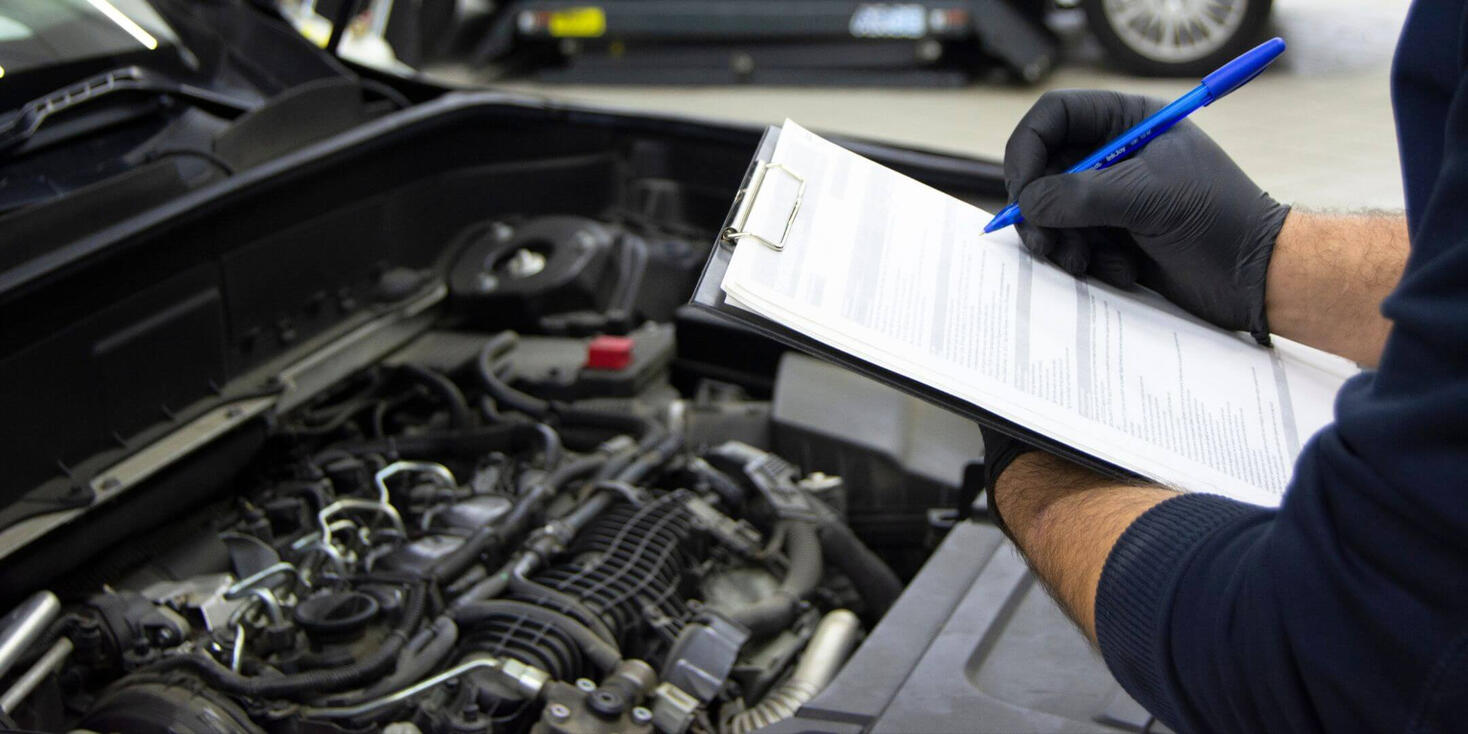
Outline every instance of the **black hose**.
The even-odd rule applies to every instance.
[[[602,638],[585,626],[561,613],[528,603],[506,600],[490,600],[475,602],[452,610],[453,617],[460,627],[468,627],[494,616],[502,615],[515,618],[528,619],[553,627],[568,635],[597,667],[603,671],[610,671],[621,662],[621,653],[614,644]]]
[[[776,592],[756,602],[725,611],[727,616],[748,628],[754,640],[768,638],[789,627],[794,621],[802,601],[813,593],[818,585],[823,572],[821,547],[815,524],[803,521],[786,521],[784,548],[790,564],[785,576]]]
[[[731,514],[738,513],[747,500],[746,490],[726,473],[714,467],[704,460],[699,459],[689,463],[689,468],[698,476],[704,479],[712,491],[718,496],[726,511]]]
[[[477,459],[494,452],[513,453],[528,450],[543,445],[543,436],[531,423],[506,423],[478,427],[460,431],[429,433],[334,445],[326,451],[342,451],[356,455],[380,454],[407,459],[429,459],[440,460],[445,456],[470,459]]]
[[[448,656],[458,639],[458,629],[452,618],[446,615],[439,617],[429,626],[419,631],[402,650],[393,672],[349,699],[332,701],[331,705],[338,706],[357,701],[374,699],[405,687],[424,677]]]
[[[430,571],[434,582],[441,585],[446,584],[461,575],[481,557],[492,549],[523,533],[530,520],[553,492],[545,485],[538,485],[530,488],[516,499],[510,510],[493,526],[478,528],[456,548],[436,561]]]
[[[609,457],[604,454],[598,454],[578,458],[568,463],[561,464],[541,478],[537,483],[558,491],[568,482],[591,475],[599,471],[608,463]]]
[[[170,655],[152,666],[153,670],[183,669],[201,678],[208,684],[229,694],[269,699],[274,698],[302,699],[319,693],[339,691],[357,687],[381,677],[396,664],[397,657],[408,641],[409,633],[418,626],[425,609],[425,593],[421,586],[409,585],[402,623],[392,630],[377,648],[362,660],[345,666],[270,677],[248,677],[223,666],[211,657],[201,653]]]
[[[564,425],[607,430],[616,434],[624,434],[637,439],[640,449],[647,450],[662,440],[666,432],[656,421],[631,414],[563,405],[558,405],[555,412]]]
[[[472,425],[472,415],[470,407],[461,390],[450,380],[440,372],[412,364],[401,364],[399,369],[410,378],[436,392],[447,405],[450,413],[450,426],[455,429],[464,429]]]
[[[662,429],[655,421],[633,415],[579,407],[540,399],[510,386],[496,372],[494,362],[496,358],[514,347],[519,337],[513,332],[503,332],[488,340],[481,349],[476,364],[478,374],[481,382],[497,408],[514,410],[544,421],[554,414],[563,424],[607,429],[620,434],[632,435],[646,446],[661,439]]]
[[[786,524],[785,552],[789,560],[789,567],[780,589],[803,600],[814,592],[820,581],[823,571],[821,548],[815,524],[801,521],[791,521]]]
[[[651,472],[667,463],[683,447],[683,439],[681,435],[675,434],[666,434],[657,444],[641,454],[624,469],[615,476],[616,480],[632,484],[639,484]]]
[[[606,480],[611,479],[620,474],[638,456],[638,450],[635,446],[609,454],[606,462],[593,476],[593,480]]]
[[[644,450],[636,449],[620,452],[609,459],[594,476],[598,479],[611,479],[631,485],[638,483],[654,470],[669,461],[683,447],[682,435],[659,433],[657,444]],[[597,517],[620,496],[612,491],[602,490],[583,501],[559,519],[572,529],[573,533],[578,532]]]
[[[610,491],[603,490],[597,492],[577,505],[572,511],[557,519],[571,529],[573,533],[578,532],[597,517],[620,496]]]
[[[543,454],[544,466],[553,467],[559,463],[563,455],[563,445],[559,436],[555,430],[545,423],[538,423],[534,425],[540,433],[544,441]]]
[[[456,609],[499,596],[507,590],[510,574],[508,570],[501,570],[477,582],[462,594],[450,605],[450,609]]]
[[[506,536],[498,527],[479,527],[457,547],[435,561],[430,572],[433,582],[440,585],[445,585],[460,576],[484,554],[494,547],[502,544]]]
[[[452,602],[450,609],[458,609],[480,601],[488,600],[499,596],[508,590],[510,578],[514,575],[516,566],[522,561],[523,556],[517,555],[506,561],[502,567],[485,578],[477,582]]]
[[[543,462],[546,467],[553,467],[558,464],[564,455],[565,445],[559,433],[547,423],[532,421],[532,423],[540,433],[543,441],[542,452]],[[507,421],[513,422],[531,420],[516,416],[506,416],[498,412],[494,399],[487,395],[481,395],[479,405],[484,418],[488,422],[497,423]]]
[[[903,587],[899,578],[891,568],[855,535],[849,527],[838,521],[832,521],[820,526],[819,537],[824,559],[841,570],[851,581],[864,603],[864,621],[870,625],[875,623],[892,605],[901,594]]]
[[[561,465],[525,489],[517,498],[509,511],[494,526],[478,529],[459,546],[436,562],[431,572],[435,583],[444,584],[456,578],[487,552],[510,539],[517,538],[525,532],[543,505],[568,482],[596,471],[607,461],[605,456],[587,456]]]
[[[532,396],[509,386],[495,373],[494,362],[496,357],[514,347],[519,337],[513,332],[503,332],[488,340],[480,351],[476,365],[481,382],[495,403],[497,408],[515,410],[541,420],[551,413],[551,403]]]

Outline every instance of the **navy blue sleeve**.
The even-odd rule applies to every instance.
[[[1139,518],[1117,542],[1102,573],[1096,605],[1098,639],[1106,662],[1127,690],[1165,723],[1181,731],[1457,731],[1468,721],[1468,80],[1468,17],[1463,3],[1418,1],[1399,50],[1395,80],[1413,249],[1402,281],[1382,307],[1394,325],[1378,369],[1350,380],[1337,398],[1334,422],[1306,445],[1280,510],[1261,510],[1216,497],[1185,496],[1166,501]],[[1415,46],[1427,56],[1408,58]]]

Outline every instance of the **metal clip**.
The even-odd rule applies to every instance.
[[[802,204],[806,180],[780,163],[761,163],[755,170],[751,177],[749,186],[739,191],[736,195],[739,205],[729,227],[724,230],[722,236],[724,240],[736,244],[745,239],[754,240],[776,251],[782,251]],[[778,240],[772,240],[760,234],[745,230],[756,199],[771,171],[777,171],[792,179],[797,185],[789,213]]]

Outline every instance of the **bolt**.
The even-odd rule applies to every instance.
[[[551,719],[562,720],[569,718],[571,712],[568,707],[560,703],[552,703],[547,706],[547,714]]]
[[[740,52],[733,55],[730,60],[731,69],[739,76],[747,76],[753,73],[755,69],[755,61],[749,54]]]
[[[641,706],[637,706],[632,709],[631,713],[631,717],[634,723],[641,725],[645,725],[651,722],[653,718],[653,713],[648,709]]]
[[[229,407],[225,413],[225,417],[229,419],[235,419],[243,415],[243,410],[238,407]]]
[[[588,678],[581,678],[576,681],[576,687],[581,691],[589,693],[596,689],[596,684]]]
[[[114,477],[106,477],[100,484],[100,489],[107,491],[118,489],[121,485],[121,481]]]

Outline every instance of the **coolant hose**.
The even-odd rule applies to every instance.
[[[267,677],[249,677],[231,670],[205,654],[193,653],[168,656],[152,666],[152,670],[182,669],[201,678],[210,685],[230,694],[269,699],[276,698],[301,699],[321,693],[339,691],[357,687],[381,677],[394,666],[412,631],[417,628],[425,610],[425,592],[420,585],[411,585],[408,589],[402,620],[371,654],[359,661],[342,667]]]
[[[456,548],[435,563],[432,570],[433,579],[440,584],[445,584],[459,576],[489,550],[503,543],[505,539],[517,537],[525,531],[541,507],[568,482],[592,473],[606,463],[605,457],[592,456],[579,458],[561,465],[524,490],[515,501],[510,511],[493,526],[478,529]]]
[[[495,373],[494,359],[514,348],[518,341],[518,336],[513,332],[505,331],[488,340],[480,351],[476,365],[481,382],[498,408],[514,410],[539,419],[545,417],[550,411],[550,403],[513,388],[506,383]]]
[[[633,415],[581,407],[540,399],[512,387],[498,376],[495,370],[495,359],[512,349],[519,339],[515,332],[503,332],[488,340],[480,351],[476,364],[481,383],[498,408],[505,408],[526,414],[538,420],[545,420],[554,415],[563,425],[603,429],[636,437],[645,450],[662,439],[664,432],[656,421]]]
[[[443,374],[437,371],[412,364],[403,364],[398,368],[413,380],[427,387],[437,393],[447,405],[450,415],[450,426],[455,429],[468,428],[472,423],[472,414],[467,401],[461,390]]]
[[[557,404],[554,408],[562,423],[566,425],[607,430],[617,434],[629,435],[637,439],[640,447],[645,450],[650,449],[665,437],[666,432],[656,421],[631,414]]]
[[[458,639],[458,628],[449,616],[440,616],[429,626],[419,631],[402,650],[393,672],[357,694],[347,699],[334,701],[331,705],[339,706],[349,702],[374,699],[409,685],[426,676],[444,660],[452,650]]]
[[[615,476],[616,480],[635,485],[639,483],[655,470],[668,462],[683,446],[683,437],[675,432],[664,436],[655,444],[642,453]]]
[[[825,559],[845,574],[850,580],[864,603],[865,620],[870,626],[883,616],[901,594],[903,588],[900,579],[890,567],[857,537],[849,527],[838,521],[831,521],[822,525],[819,530],[819,538]]]
[[[461,628],[472,626],[494,616],[504,616],[532,620],[554,628],[568,635],[596,666],[604,672],[612,670],[621,660],[621,654],[617,647],[572,618],[547,608],[523,602],[507,600],[485,600],[471,603],[451,610],[453,618]]]
[[[737,514],[743,508],[747,498],[747,491],[727,474],[709,464],[706,460],[699,458],[689,463],[688,468],[706,481],[710,489],[717,495],[727,514]]]
[[[815,590],[823,573],[822,552],[815,524],[804,521],[785,521],[785,552],[789,560],[789,569],[776,592],[756,602],[725,611],[726,615],[749,629],[754,640],[768,638],[789,627],[795,619],[801,602]]]
[[[721,729],[721,734],[744,734],[764,728],[794,716],[801,706],[809,702],[831,682],[854,648],[860,629],[859,621],[852,612],[838,608],[828,613],[822,618],[789,678],[764,696],[758,704],[735,715]]]
[[[780,589],[802,599],[814,592],[820,580],[823,570],[821,550],[815,526],[806,522],[792,521],[787,524],[785,546],[786,553],[789,560],[789,568]]]
[[[482,556],[490,550],[503,544],[505,540],[519,535],[539,508],[554,492],[544,484],[531,487],[516,499],[510,511],[495,525],[478,528],[458,546],[433,564],[431,574],[433,581],[441,585],[446,584],[459,577]]]

